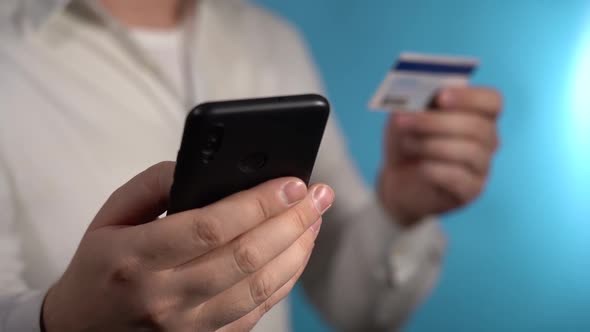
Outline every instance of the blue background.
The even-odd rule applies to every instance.
[[[406,331],[590,331],[590,2],[546,0],[527,1],[355,0],[259,0],[264,4],[297,24],[309,42],[324,77],[328,91],[349,140],[349,145],[367,181],[373,184],[380,157],[381,131],[386,115],[366,112],[367,101],[400,51],[414,51],[477,56],[483,62],[474,79],[475,83],[493,86],[504,92],[505,112],[501,120],[502,147],[497,156],[489,185],[481,199],[467,209],[445,217],[443,222],[451,241],[442,277],[434,293],[415,314]],[[292,297],[295,307],[293,319],[296,330],[308,332],[327,331],[299,291]]]

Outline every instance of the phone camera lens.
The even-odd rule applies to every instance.
[[[207,139],[207,143],[212,145],[218,142],[219,141],[219,137],[217,135],[213,134],[209,135]]]
[[[214,127],[210,128],[204,137],[203,146],[200,152],[202,163],[208,163],[215,158],[214,156],[220,149],[222,141],[224,129],[223,124],[217,123]]]
[[[204,148],[206,149],[202,149],[200,153],[201,155],[201,161],[205,164],[206,164],[213,160],[215,150],[211,148]]]
[[[215,151],[212,149],[210,149],[206,148],[201,151],[202,156],[208,158],[212,157]]]

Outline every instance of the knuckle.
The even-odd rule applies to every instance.
[[[260,274],[252,278],[249,285],[251,298],[254,304],[258,306],[265,302],[272,296],[273,292],[272,283],[272,279],[268,273],[260,273]]]
[[[128,186],[124,185],[119,187],[116,190],[111,193],[106,202],[101,209],[96,217],[100,216],[102,211],[108,210],[108,207],[112,205],[114,202],[121,201],[123,197],[124,197],[128,194],[126,194],[127,187]]]
[[[481,157],[475,158],[471,161],[471,165],[470,170],[475,174],[480,175],[484,175],[488,173],[491,166],[491,159],[484,154],[482,154]]]
[[[455,183],[459,186],[461,186],[465,184],[465,176],[466,170],[465,172],[462,168],[456,167],[449,167],[446,173],[443,177],[444,178],[449,182],[447,183]]]
[[[453,182],[458,186],[457,191],[459,195],[461,203],[466,204],[472,201],[478,197],[481,192],[482,188],[481,183],[478,181],[470,180],[463,178],[459,174],[454,177],[458,180]]]
[[[484,159],[487,154],[485,147],[480,144],[482,143],[472,141],[470,142],[466,142],[461,150],[462,150],[464,154],[472,159]]]
[[[462,200],[460,201],[464,204],[467,204],[477,199],[478,196],[480,195],[481,191],[480,187],[472,186],[474,187],[467,188],[466,187],[465,192],[462,196]]]
[[[474,117],[468,125],[467,123],[465,127],[466,129],[466,133],[469,138],[485,144],[489,142],[491,137],[495,136],[495,129],[492,122],[487,119],[480,117]]]
[[[488,135],[488,130],[490,126],[491,121],[478,115],[474,114],[464,114],[464,121],[463,126],[466,133],[474,135],[476,139],[482,136]]]
[[[203,246],[207,249],[215,248],[223,244],[223,234],[221,229],[220,224],[216,219],[209,215],[203,213],[199,213],[194,216],[191,225],[191,233],[192,239],[198,246]]]
[[[244,274],[249,274],[253,273],[259,269],[262,263],[258,248],[251,244],[247,244],[242,241],[242,243],[238,243],[235,248],[234,253],[234,257],[235,263],[239,270]]]
[[[115,284],[124,286],[128,286],[136,283],[141,275],[141,267],[138,261],[134,259],[127,257],[119,258],[112,263],[111,267],[110,276],[110,280]]]
[[[253,199],[253,205],[255,209],[255,214],[258,218],[256,219],[261,220],[265,220],[270,218],[271,214],[269,209],[266,204],[264,197],[260,195],[256,195]]]
[[[263,316],[270,311],[273,307],[274,306],[273,301],[269,300],[264,301],[262,305],[259,306],[259,317],[261,317]]]
[[[296,242],[299,247],[300,255],[302,258],[306,257],[309,252],[313,249],[315,241],[315,238],[313,234],[312,236],[312,232],[306,232],[304,235],[299,238]]]
[[[473,91],[476,92],[474,97],[476,102],[482,107],[491,111],[496,114],[499,114],[502,110],[503,101],[503,97],[501,93],[496,89],[489,87],[482,87]]]
[[[455,198],[460,207],[470,202],[470,196],[464,185],[456,182],[454,183],[449,183],[448,186],[451,192]]]
[[[141,309],[139,318],[140,325],[144,327],[150,331],[166,331],[166,322],[171,311],[171,304],[164,300],[152,300],[145,302]]]
[[[302,271],[300,271],[297,275],[289,280],[283,287],[285,290],[284,294],[281,294],[277,301],[279,301],[288,296],[295,286],[298,280],[302,273]]]
[[[265,301],[258,307],[258,312],[257,317],[259,319],[267,313],[278,303],[287,297],[290,293],[296,284],[297,278],[292,278],[284,285],[280,289],[274,293]]]
[[[504,103],[503,96],[499,91],[495,89],[491,89],[490,91],[492,100],[494,101],[495,108],[499,114],[502,110],[502,108]]]
[[[466,187],[465,178],[463,177],[462,170],[458,167],[448,167],[434,170],[431,176],[433,182],[438,184],[444,188],[452,193],[458,199],[461,204],[463,204],[465,200]]]
[[[301,205],[298,205],[298,206],[292,209],[290,215],[289,213],[289,217],[291,221],[295,226],[298,232],[302,233],[309,228],[309,218],[305,210],[307,208]]]
[[[109,197],[109,200],[114,200],[124,195],[125,190],[124,186],[120,186],[114,191],[112,193]]]

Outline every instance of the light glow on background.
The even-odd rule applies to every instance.
[[[572,131],[570,136],[572,140],[571,144],[572,161],[573,171],[579,176],[590,176],[587,169],[590,162],[590,15],[589,13],[582,35],[572,70],[571,105],[571,125]]]

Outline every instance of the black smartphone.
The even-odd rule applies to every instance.
[[[322,96],[313,94],[299,95],[213,102],[201,104],[193,109],[186,118],[182,142],[178,154],[168,211],[169,214],[205,206],[234,193],[245,190],[272,179],[287,176],[293,176],[301,179],[308,184],[330,111],[329,102]]]

